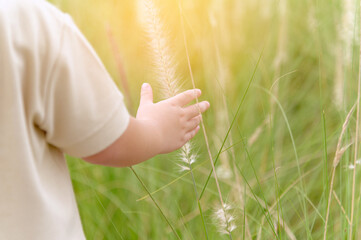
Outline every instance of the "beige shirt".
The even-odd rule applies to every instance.
[[[125,130],[129,121],[129,115],[123,103],[123,98],[98,58],[95,52],[76,27],[68,15],[62,13],[54,7],[42,0],[0,0],[0,239],[12,240],[13,239],[61,240],[85,239],[65,159],[64,152],[76,157],[82,157],[92,155],[104,149],[116,140]]]

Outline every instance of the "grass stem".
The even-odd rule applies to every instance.
[[[360,45],[359,66],[358,82],[357,95],[357,103],[356,124],[355,145],[354,156],[354,160],[353,165],[355,166],[353,170],[352,187],[351,211],[350,223],[349,238],[352,239],[353,228],[354,210],[355,191],[356,185],[355,187],[356,177],[356,163],[358,155],[358,151],[359,133],[359,121],[360,109],[361,79],[361,25],[360,27],[359,33],[360,35]],[[361,16],[360,18],[360,26],[361,24]],[[360,4],[361,6],[361,1]]]
[[[153,197],[152,195],[144,183],[136,172],[133,168],[134,167],[129,167],[132,171],[138,180],[141,184],[143,188],[147,193],[153,202],[154,203],[161,214],[166,221],[169,226],[172,230],[177,239],[181,240],[181,239],[173,226],[165,215],[164,213],[156,201]]]

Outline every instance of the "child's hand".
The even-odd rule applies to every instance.
[[[195,136],[199,129],[201,118],[200,112],[206,111],[210,106],[209,102],[205,101],[193,105],[185,106],[201,95],[201,91],[198,89],[186,91],[166,100],[157,103],[153,103],[153,95],[151,86],[146,83],[142,86],[140,103],[137,114],[136,119],[140,121],[148,128],[154,132],[154,143],[158,143],[160,148],[160,153],[166,153],[171,152],[183,146],[188,141]]]
[[[206,111],[210,106],[208,102],[204,101],[193,105],[185,106],[202,94],[199,89],[186,91],[166,100],[157,103],[153,103],[153,96],[150,84],[144,84],[141,91],[141,98],[139,107],[136,118],[130,117],[128,127],[121,136],[105,149],[98,153],[84,158],[86,161],[97,164],[120,167],[130,166],[144,161],[158,154],[171,152],[181,147],[188,141],[195,136],[199,129],[199,124],[201,120],[200,112]]]

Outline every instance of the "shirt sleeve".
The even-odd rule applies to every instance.
[[[45,90],[45,114],[43,127],[46,134],[46,140],[51,144],[68,154],[77,157],[85,157],[98,153],[113,143],[116,139],[120,137],[127,127],[129,120],[129,115],[123,101],[123,97],[93,49],[75,25],[69,16],[66,15],[63,30],[59,54],[49,79],[46,83]]]

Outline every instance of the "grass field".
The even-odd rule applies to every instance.
[[[180,151],[156,157],[144,163],[134,166],[134,170],[143,182],[143,186],[130,168],[118,169],[90,165],[81,160],[67,157],[85,233],[88,239],[325,239],[361,239],[360,220],[361,177],[359,173],[359,116],[360,2],[356,0],[306,0],[302,1],[280,0],[197,0],[153,0],[162,26],[150,40],[145,15],[140,9],[138,1],[130,0],[117,1],[113,0],[52,0],[58,7],[69,13],[96,50],[106,67],[125,96],[131,113],[135,114],[139,98],[140,85],[144,82],[152,83],[157,101],[162,99],[162,91],[156,71],[153,39],[163,34],[162,43],[166,47],[182,89],[192,88],[191,75],[188,65],[187,52],[196,87],[203,91],[202,100],[208,100],[212,107],[203,116],[211,153],[219,183],[220,197],[202,130],[192,142],[192,154],[197,154],[191,170],[181,171]],[[144,186],[148,189],[154,200],[150,198]],[[162,210],[164,217],[156,206],[155,201]]]

